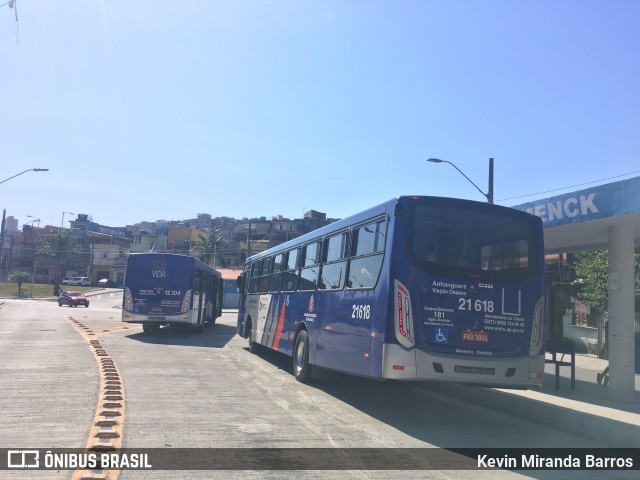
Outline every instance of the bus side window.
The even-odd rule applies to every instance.
[[[259,293],[267,293],[269,285],[269,280],[272,264],[273,257],[263,259],[262,264],[259,283]]]
[[[286,255],[286,259],[285,270],[282,288],[283,291],[294,291],[297,289],[299,276],[298,275],[298,261],[300,248],[289,250]]]
[[[299,287],[298,289],[304,291],[315,290],[318,282],[320,267],[319,263],[320,241],[317,241],[312,243],[308,244],[303,247],[303,256],[301,264]]]
[[[386,241],[386,231],[387,223],[385,219],[377,222],[355,228],[353,231],[352,252],[351,250],[352,257],[349,263],[349,279],[346,286],[353,289],[368,288],[372,288],[376,285],[381,269]]]
[[[209,297],[211,302],[215,307],[217,300],[216,295],[217,279],[213,273],[208,273],[208,291],[210,295]]]
[[[259,276],[261,263],[260,261],[256,261],[251,264],[251,267],[248,292],[251,293],[257,293],[258,289],[259,281]]]
[[[326,238],[324,242],[324,253],[323,251],[324,262],[322,268],[322,280],[319,285],[319,289],[336,290],[344,288],[347,266],[347,245],[348,235],[346,231],[342,233]]]
[[[199,294],[202,290],[203,272],[198,268],[196,266],[196,272],[194,284],[194,293]]]
[[[273,262],[273,270],[269,282],[269,292],[279,292],[281,288],[282,281],[283,275],[282,271],[284,268],[284,264],[283,262],[284,258],[284,254],[282,253],[275,256]]]

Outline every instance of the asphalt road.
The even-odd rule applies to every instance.
[[[420,387],[406,388],[340,374],[331,374],[310,386],[296,382],[290,372],[290,359],[274,352],[249,353],[246,341],[235,335],[235,312],[227,312],[203,334],[170,327],[151,334],[120,322],[120,295],[92,297],[89,309],[60,307],[54,302],[5,300],[0,307],[0,412],[0,448],[84,448],[98,403],[99,377],[97,364],[85,339],[81,337],[68,316],[91,329],[120,370],[126,394],[122,447],[134,448],[304,448],[505,447],[607,447],[599,443],[474,405],[472,397],[466,403]],[[601,472],[573,471],[414,471],[183,471],[167,471],[122,471],[120,479],[159,478],[428,478],[604,478]],[[33,472],[0,472],[2,478],[70,478],[70,471]],[[636,478],[628,472],[607,472],[606,478]]]

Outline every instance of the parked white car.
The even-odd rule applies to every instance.
[[[62,281],[63,286],[64,285],[75,286],[90,286],[91,282],[89,278],[87,277],[72,277],[70,278]]]

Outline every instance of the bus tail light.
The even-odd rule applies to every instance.
[[[395,283],[394,295],[395,313],[395,329],[396,337],[400,344],[406,348],[410,348],[414,346],[413,327],[413,320],[410,295],[407,289],[403,284],[396,280]]]
[[[537,303],[535,307],[533,318],[529,354],[531,356],[537,356],[540,352],[542,346],[543,334],[544,306],[544,296]]]
[[[132,295],[130,290],[127,286],[124,291],[124,307],[125,311],[129,312],[133,312],[133,300]]]
[[[192,291],[190,288],[184,295],[180,311],[180,314],[185,314],[190,310],[191,306],[192,295]]]

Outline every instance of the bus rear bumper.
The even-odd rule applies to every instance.
[[[122,318],[122,322],[131,323],[144,323],[164,325],[174,324],[196,325],[192,321],[189,315],[161,316],[157,316],[139,315],[123,312]]]
[[[406,349],[398,345],[387,345],[383,346],[383,378],[388,379],[415,381],[438,381],[510,388],[527,388],[541,385],[544,374],[544,355],[539,355],[535,357],[513,358],[492,358],[446,355],[434,355],[416,348]]]

